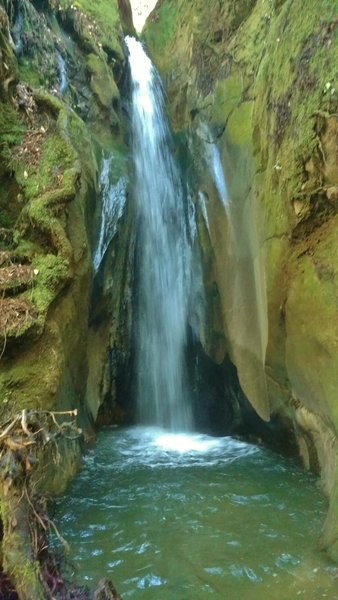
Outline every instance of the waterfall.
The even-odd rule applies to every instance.
[[[132,87],[132,144],[134,191],[137,225],[137,267],[136,350],[136,364],[135,375],[138,411],[141,422],[164,426],[174,430],[190,429],[192,425],[191,411],[185,364],[185,353],[189,289],[190,257],[191,253],[188,241],[185,200],[178,172],[171,150],[171,139],[168,125],[164,114],[162,86],[157,72],[138,41],[127,36]]]
[[[210,227],[207,209],[207,199],[206,194],[200,191],[199,190],[198,197],[199,204],[201,211],[206,227],[210,235]]]
[[[114,156],[103,156],[99,180],[99,194],[101,209],[101,216],[99,234],[93,259],[94,272],[97,272],[110,242],[117,230],[118,223],[123,214],[126,202],[126,197],[127,177],[121,177],[114,185],[110,181],[111,170]]]
[[[209,129],[205,123],[200,123],[200,131],[199,135],[204,142],[205,150],[205,155],[215,187],[226,211],[228,211],[229,205],[229,197],[219,150],[216,144],[212,139]]]
[[[60,93],[63,95],[66,91],[68,87],[68,77],[66,64],[64,59],[59,51],[56,52],[56,57],[59,74],[59,85]]]
[[[22,36],[24,21],[23,15],[19,8],[11,33],[14,41],[16,55],[19,56],[22,54],[23,50],[23,45]]]

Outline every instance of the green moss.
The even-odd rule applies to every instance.
[[[7,17],[2,8],[1,20],[0,37],[1,65],[0,70],[0,89],[2,98],[7,98],[9,95],[9,84],[15,82],[17,79],[18,73],[17,60],[10,41],[5,33],[8,25]]]
[[[41,111],[51,112],[53,117],[57,118],[61,112],[65,110],[64,104],[55,96],[51,94],[45,89],[34,90],[34,98],[38,105]]]
[[[213,120],[220,122],[226,121],[232,111],[241,101],[243,92],[243,79],[237,75],[231,75],[230,77],[217,81],[213,97],[212,116]]]
[[[4,567],[10,578],[17,583],[18,591],[20,595],[20,590],[30,590],[34,593],[36,600],[42,600],[42,590],[37,589],[38,574],[40,570],[38,562],[29,559],[23,560],[26,553],[21,547],[23,543],[19,535],[12,532],[10,538],[11,552],[16,553],[18,559],[16,562],[15,568],[9,568],[5,561]]]
[[[338,8],[326,0],[323,0],[310,10],[300,12],[294,4],[287,2],[282,8],[277,19],[273,19],[266,43],[266,52],[259,69],[255,85],[255,95],[261,99],[256,105],[254,118],[260,125],[261,129],[273,133],[272,144],[270,138],[262,136],[262,141],[269,149],[271,169],[277,162],[280,166],[289,199],[302,184],[302,175],[303,163],[309,155],[317,152],[318,139],[315,134],[315,115],[318,110],[323,109],[335,112],[338,106],[338,100],[332,83],[336,78],[336,66],[338,58],[338,35],[337,28],[332,27],[332,20]],[[288,43],[283,43],[286,27],[288,32]],[[325,94],[325,90],[328,82],[330,86]],[[290,149],[294,159],[290,161]]]
[[[115,1],[109,0],[96,0],[94,4],[91,0],[72,0],[72,5],[83,11],[95,21],[102,32],[101,42],[111,48],[112,40],[112,33],[117,37],[119,30],[119,14],[117,4]]]
[[[230,142],[234,145],[250,144],[252,135],[252,120],[253,102],[244,102],[234,109],[229,118],[226,131]]]
[[[13,146],[20,144],[25,130],[25,126],[22,119],[17,111],[7,102],[0,102],[0,158],[6,165],[9,163]],[[0,167],[0,173],[1,171],[1,165]]]
[[[160,56],[168,42],[174,35],[177,22],[178,10],[176,0],[168,0],[165,2],[160,2],[154,13],[153,20],[151,17],[146,24],[143,33],[147,43],[151,47],[153,52]],[[154,28],[152,24],[156,22],[156,26]]]
[[[107,63],[102,57],[92,53],[87,56],[87,66],[91,76],[91,81],[90,86],[95,96],[103,108],[110,110],[119,98],[119,90],[113,78],[111,69],[109,69]]]
[[[4,187],[0,187],[0,227],[5,228],[10,228],[13,224],[13,222],[8,211],[9,195],[8,189]]]
[[[295,260],[290,271],[292,278],[290,286],[286,308],[287,340],[287,356],[289,377],[297,397],[306,399],[312,410],[321,414],[328,415],[335,427],[338,427],[338,408],[336,400],[336,381],[338,320],[337,313],[337,293],[338,255],[336,237],[337,217],[329,229],[324,224],[323,229],[323,238],[317,249],[315,259],[306,255]]]
[[[67,279],[69,266],[67,265],[62,257],[51,254],[37,257],[32,261],[32,266],[36,274],[34,278],[34,284],[31,290],[27,291],[24,297],[34,305],[38,314],[44,319],[46,310],[64,285]]]
[[[16,179],[24,191],[25,197],[29,200],[54,188],[63,185],[63,180],[64,172],[72,166],[74,160],[72,151],[69,146],[57,131],[45,137],[47,138],[41,144],[41,158],[38,165],[31,165],[21,162],[17,164],[16,173]]]
[[[83,41],[88,43],[88,47],[94,47],[98,43],[106,49],[113,53],[114,57],[121,59],[123,58],[123,53],[118,40],[121,32],[120,20],[118,8],[116,0],[86,0],[49,0],[50,4],[62,11],[70,10],[71,6],[75,13],[75,26]]]
[[[17,200],[18,190],[14,180],[10,175],[10,167],[13,148],[21,143],[25,129],[25,126],[18,112],[7,102],[0,102],[0,176],[1,180],[0,193],[0,227],[11,228],[14,224],[21,208],[20,204]]]
[[[41,72],[38,67],[34,66],[33,62],[27,58],[24,57],[19,60],[19,73],[21,81],[27,84],[33,88],[39,87],[43,82],[43,78]]]

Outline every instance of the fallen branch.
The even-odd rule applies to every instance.
[[[59,576],[55,565],[48,552],[48,540],[51,529],[66,549],[67,544],[42,506],[41,500],[35,494],[36,480],[32,476],[35,471],[34,467],[37,463],[45,447],[50,444],[53,453],[58,456],[57,438],[61,436],[72,439],[79,438],[81,431],[77,426],[75,421],[77,410],[52,412],[23,409],[20,413],[16,414],[0,428],[0,513],[3,530],[2,549],[4,571],[13,585],[20,600],[44,600],[53,597],[54,592],[63,580]],[[58,421],[58,417],[69,417],[69,420]],[[47,563],[53,565],[53,574],[49,569]],[[53,581],[52,594],[48,581]]]
[[[60,456],[58,446],[58,438],[75,439],[82,434],[76,423],[77,410],[61,411],[41,411],[25,409],[14,415],[0,427],[0,522],[3,529],[2,547],[3,563],[3,572],[0,564],[0,589],[11,590],[11,597],[20,600],[59,600],[70,598],[81,600],[121,600],[111,580],[102,579],[96,591],[92,592],[86,588],[68,582],[62,575],[62,568],[64,551],[68,551],[68,545],[47,512],[47,503],[44,497],[36,493],[37,485],[35,467],[46,447],[50,446],[56,465]],[[55,549],[51,550],[49,541],[51,533],[57,537],[63,550],[59,556]],[[62,422],[58,421],[59,416],[63,418]]]

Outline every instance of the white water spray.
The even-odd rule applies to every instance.
[[[126,42],[128,47],[132,86],[132,139],[134,174],[134,192],[137,222],[137,280],[136,379],[138,410],[141,422],[157,424],[175,430],[189,429],[191,425],[191,413],[185,367],[185,355],[189,286],[187,274],[190,270],[190,249],[187,237],[183,194],[179,175],[170,149],[171,141],[168,125],[164,114],[162,86],[157,72],[138,41],[128,36]]]

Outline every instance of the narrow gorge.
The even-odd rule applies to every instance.
[[[338,245],[337,240],[338,166],[338,9],[332,1],[322,0],[301,8],[295,0],[164,0],[144,2],[123,0],[0,0],[0,600],[61,600],[233,598],[290,600],[297,597],[338,599],[338,474],[337,451],[338,408]]]

